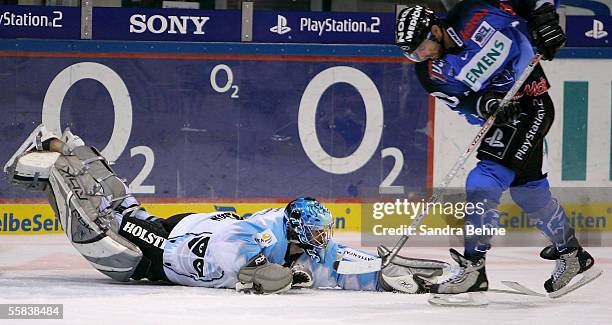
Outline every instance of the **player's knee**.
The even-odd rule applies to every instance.
[[[513,200],[526,214],[531,214],[543,209],[548,205],[552,199],[552,195],[550,191],[550,187],[547,178],[533,181],[524,184],[520,186],[511,188],[510,192]]]
[[[270,263],[263,254],[259,254],[248,261],[246,265],[239,270],[238,277],[239,283],[237,283],[236,288],[238,291],[251,292],[259,294],[269,294],[280,293],[289,290],[291,286],[293,278],[291,269],[274,263]]]
[[[122,218],[118,234],[130,242],[136,245],[141,251],[143,255],[143,259],[138,264],[131,278],[137,280],[146,278],[152,281],[168,281],[163,268],[163,250],[166,244],[169,232],[165,230],[161,222],[143,220],[132,216]]]

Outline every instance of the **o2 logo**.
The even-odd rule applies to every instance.
[[[126,148],[131,133],[132,123],[132,105],[128,89],[119,75],[113,70],[102,64],[90,62],[82,62],[70,66],[61,71],[52,81],[45,95],[42,112],[42,120],[51,131],[61,134],[61,124],[60,120],[62,103],[69,89],[77,82],[84,79],[92,79],[101,83],[107,90],[112,100],[114,112],[114,125],[110,140],[101,153],[111,163],[117,160]],[[145,159],[145,163],[142,169],[130,183],[129,188],[135,193],[142,193],[151,194],[155,193],[155,185],[141,185],[153,168],[155,158],[152,148],[145,146],[138,146],[130,149],[130,156],[143,155]]]
[[[108,92],[112,101],[114,112],[114,124],[111,137],[108,143],[101,153],[111,163],[117,160],[125,150],[131,134],[133,111],[129,92],[124,82],[116,72],[102,64],[91,62],[80,62],[72,65],[62,70],[53,80],[49,86],[43,102],[42,119],[49,129],[60,135],[62,131],[60,118],[62,103],[69,89],[77,82],[84,79],[93,79],[102,84]],[[154,185],[142,185],[152,170],[156,159],[153,150],[147,146],[137,146],[130,149],[130,156],[144,155],[145,159],[145,164],[128,186],[133,193],[154,194],[156,189]],[[239,98],[239,86],[234,84],[234,76],[230,67],[220,63],[212,69],[210,76],[211,87],[218,93],[226,93],[231,91],[230,96],[233,100]],[[225,84],[219,85],[217,78],[220,73],[224,73],[227,79]]]
[[[306,87],[301,99],[298,116],[298,130],[302,146],[308,157],[319,169],[332,174],[349,174],[363,167],[376,153],[382,137],[384,119],[382,99],[374,82],[363,72],[355,68],[344,66],[337,66],[326,69],[315,76]],[[105,65],[93,62],[80,62],[63,69],[53,80],[49,86],[43,102],[42,119],[49,129],[61,134],[61,124],[60,120],[62,103],[67,93],[74,84],[83,79],[93,79],[103,85],[111,97],[114,113],[114,125],[110,139],[101,152],[111,163],[117,160],[127,147],[133,124],[133,110],[129,92],[122,78],[114,71]],[[353,153],[345,157],[332,157],[323,148],[316,134],[316,116],[318,104],[326,90],[337,83],[346,83],[354,87],[365,103],[366,122],[365,131],[358,147]],[[154,151],[149,146],[138,146],[130,148],[130,156],[144,155],[145,164],[128,186],[133,193],[154,194],[157,188],[153,185],[143,185],[154,167],[155,159]],[[210,75],[210,85],[216,93],[229,95],[230,99],[239,99],[240,87],[234,83],[234,75],[232,69],[224,64],[218,64],[212,68]],[[379,185],[380,192],[404,192],[404,187],[392,185],[400,174],[405,160],[401,150],[395,147],[388,147],[379,151],[382,159],[389,157],[394,159],[394,166]]]
[[[306,87],[300,103],[298,117],[298,128],[301,144],[309,159],[319,168],[331,174],[346,174],[354,172],[364,166],[372,157],[375,153],[381,140],[384,123],[383,104],[378,89],[372,80],[363,72],[355,68],[344,66],[338,66],[326,69],[315,76]],[[336,83],[346,83],[357,89],[365,104],[366,118],[365,131],[361,143],[353,153],[345,157],[333,157],[324,150],[319,141],[316,131],[316,114],[319,101],[326,90]],[[395,161],[393,168],[379,185],[379,192],[403,192],[405,187],[392,185],[399,175],[404,163],[404,158],[401,150],[395,147],[388,147],[381,151],[381,158],[393,157]]]

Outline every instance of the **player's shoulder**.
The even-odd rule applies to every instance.
[[[267,208],[253,213],[252,215],[247,218],[247,220],[268,219],[280,219],[284,218],[284,209],[282,208]]]
[[[494,34],[496,31],[508,28],[512,28],[513,24],[517,19],[517,17],[510,7],[505,7],[500,1],[464,0],[455,6],[448,14],[446,18],[447,29],[451,37],[456,43],[460,43],[467,48],[474,47],[483,47]]]
[[[280,235],[284,232],[284,213],[282,208],[270,208],[255,212],[240,223],[237,223],[237,226],[249,231],[251,233],[265,233],[266,231],[270,231],[275,234]]]
[[[415,70],[418,80],[426,91],[431,94],[438,92],[442,92],[448,94],[462,94],[465,90],[464,85],[457,81],[455,77],[461,68],[461,67],[456,64],[453,56],[449,55],[445,55],[444,59],[434,60],[429,60],[415,64]]]
[[[500,15],[517,17],[517,15],[512,6],[505,1],[493,0],[464,0],[457,3],[448,13],[446,18],[454,22],[463,22],[464,24],[470,22],[474,16],[481,16],[486,19],[490,15]]]
[[[421,84],[425,90],[429,93],[435,92],[439,88],[443,86],[447,79],[447,77],[444,73],[443,69],[444,65],[444,60],[425,60],[427,61],[415,63],[415,71],[418,79]]]

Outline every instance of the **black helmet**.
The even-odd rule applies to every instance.
[[[403,9],[399,14],[396,27],[396,45],[400,47],[405,52],[409,53],[415,51],[418,47],[428,36],[431,31],[431,27],[439,23],[432,10],[426,7],[417,4],[416,6]]]

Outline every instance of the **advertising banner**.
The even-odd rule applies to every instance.
[[[254,11],[253,38],[254,42],[287,43],[325,43],[348,44],[394,44],[395,14],[391,13],[356,13],[290,12]]]
[[[241,14],[239,10],[215,10],[175,9],[110,8],[94,7],[93,12],[93,39],[104,40],[168,41],[203,42],[239,42],[241,30]]]
[[[171,198],[230,199],[289,198],[307,195],[324,198],[354,199],[378,194],[380,188],[402,189],[426,187],[431,173],[429,157],[432,129],[429,123],[429,99],[418,83],[410,64],[373,57],[351,61],[345,57],[297,56],[292,60],[279,56],[216,55],[133,53],[116,58],[84,53],[75,58],[69,53],[48,57],[38,57],[31,53],[26,56],[0,57],[0,68],[4,74],[0,82],[4,118],[0,121],[0,161],[4,164],[32,129],[42,121],[58,133],[68,126],[88,143],[98,148],[138,197]],[[0,198],[29,198],[42,196],[12,188],[5,182],[0,182]]]
[[[0,204],[0,235],[30,235],[63,233],[62,225],[49,204]],[[287,202],[247,203],[221,202],[214,203],[144,203],[143,207],[151,214],[164,218],[188,211],[195,212],[202,212],[225,211],[232,212],[246,218],[259,211],[270,208],[283,208]],[[325,203],[334,217],[334,226],[336,231],[345,232],[359,232],[361,228],[361,211],[362,205],[357,203]]]
[[[35,38],[58,39],[80,39],[80,22],[81,12],[80,8],[70,7],[40,6],[0,6],[0,38]]]
[[[612,47],[611,38],[608,31],[612,28],[612,16],[567,16],[567,35],[568,39],[565,46],[572,47]]]

